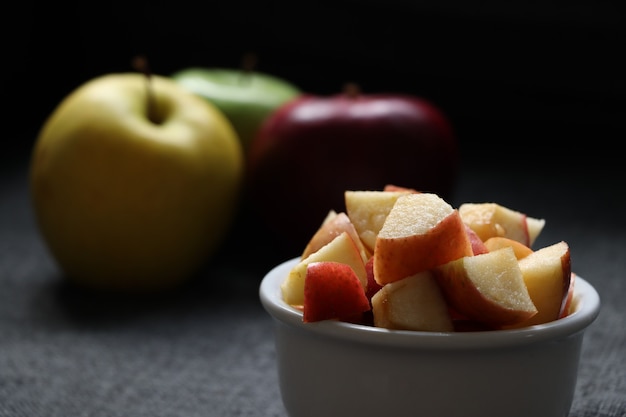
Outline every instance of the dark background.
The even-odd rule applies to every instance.
[[[626,89],[624,81],[624,15],[620,1],[499,1],[467,2],[450,0],[427,2],[401,0],[312,2],[263,1],[179,2],[81,2],[71,6],[55,2],[21,2],[4,5],[2,75],[3,117],[9,133],[3,140],[2,152],[7,161],[24,161],[40,126],[61,98],[83,82],[104,73],[132,70],[130,62],[138,53],[148,56],[153,72],[166,75],[188,66],[238,67],[245,52],[255,52],[259,58],[257,69],[285,78],[309,93],[336,94],[347,81],[357,81],[365,92],[405,92],[425,97],[440,107],[452,120],[463,149],[465,163],[491,169],[542,170],[549,172],[601,166],[601,170],[621,171],[621,157],[615,152],[626,132],[624,125]]]
[[[548,220],[537,247],[563,239],[572,247],[572,268],[597,288],[603,304],[600,315],[585,337],[577,389],[570,417],[623,417],[626,409],[625,351],[626,235],[623,140],[626,136],[625,43],[623,1],[586,0],[552,1],[375,0],[322,2],[252,1],[99,2],[82,1],[74,5],[26,0],[2,4],[0,15],[0,87],[2,127],[0,135],[0,417],[114,416],[286,416],[278,388],[272,325],[257,299],[259,278],[272,266],[298,252],[277,253],[261,234],[232,235],[213,265],[180,291],[158,300],[114,300],[68,287],[37,231],[30,203],[26,173],[30,149],[45,118],[62,98],[85,81],[105,73],[131,70],[131,59],[138,54],[146,54],[154,72],[166,75],[187,66],[238,67],[243,54],[252,51],[259,55],[259,70],[286,78],[306,92],[336,94],[347,80],[358,82],[364,91],[413,93],[431,100],[450,117],[462,146],[464,167],[453,203],[491,200]]]

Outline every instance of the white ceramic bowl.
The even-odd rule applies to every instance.
[[[282,301],[280,285],[298,257],[274,267],[264,278],[259,289],[261,302],[274,321],[278,374],[283,403],[290,417],[523,417],[564,417],[568,415],[574,395],[584,331],[598,316],[600,305],[599,293],[586,281],[578,276],[575,286],[575,312],[567,317],[551,323],[518,330],[448,333],[397,331],[333,321],[303,324],[301,312]]]

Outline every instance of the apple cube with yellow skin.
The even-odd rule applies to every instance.
[[[373,253],[375,246],[376,238],[394,204],[401,195],[413,192],[403,188],[399,189],[395,188],[389,191],[353,191],[349,190],[344,193],[346,212],[351,221],[354,225],[363,243],[370,253]]]
[[[448,305],[434,276],[430,271],[425,271],[385,285],[371,298],[374,323],[376,327],[400,330],[447,332],[454,331],[454,327],[449,311]]]
[[[550,322],[564,316],[563,312],[566,311],[566,305],[572,278],[570,251],[568,244],[563,241],[539,249],[519,260],[519,264],[523,278],[531,298],[538,311],[537,314],[522,322],[516,324],[511,327],[523,327]]]
[[[465,203],[460,205],[458,209],[464,223],[474,230],[483,241],[495,236],[501,236],[516,240],[531,248],[545,224],[545,220],[527,216],[526,214],[506,207],[499,204],[486,202],[487,203]]]
[[[518,261],[511,247],[506,247],[480,255],[468,256],[441,265],[434,269],[434,273],[450,306],[467,318],[492,325],[507,325],[519,323],[536,315],[538,311],[530,296]]]
[[[343,232],[327,244],[306,258],[300,260],[290,271],[287,277],[281,285],[281,289],[284,301],[293,306],[302,306],[304,303],[304,293],[305,279],[307,272],[307,266],[313,262],[332,261],[347,264],[353,269],[364,289],[367,287],[367,275],[364,262],[361,254],[356,244],[347,232]]]
[[[400,196],[389,213],[377,237],[374,253],[374,275],[377,282],[382,285],[402,279],[456,259],[473,255],[473,250],[464,224],[461,219],[458,211],[436,194],[428,193],[413,193]]]
[[[307,244],[301,256],[304,259],[321,248],[343,232],[347,232],[352,238],[360,253],[365,263],[370,257],[370,253],[363,244],[358,234],[356,229],[350,219],[345,212],[337,213],[332,209],[325,218],[321,226],[312,237]]]
[[[343,263],[330,261],[308,263],[306,270],[304,289],[303,322],[313,322],[333,319],[351,322],[361,322],[363,313],[370,311],[370,303],[360,280],[352,268],[348,265]]]

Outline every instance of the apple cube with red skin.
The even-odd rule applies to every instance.
[[[425,271],[385,285],[371,298],[374,325],[378,327],[400,330],[448,332],[454,331],[454,326],[449,311],[448,305],[434,276],[430,271]]]
[[[371,300],[371,299],[382,287],[375,279],[374,275],[373,264],[374,258],[372,257],[366,262],[365,266],[367,275],[367,280],[366,293],[367,297]]]
[[[575,308],[574,297],[574,293],[576,278],[577,275],[573,272],[571,274],[569,287],[567,295],[562,307],[558,319],[563,318],[567,316],[572,313],[574,306]]]
[[[318,250],[307,257],[301,260],[290,270],[288,275],[281,285],[282,296],[286,303],[295,306],[302,306],[304,302],[304,286],[307,267],[309,263],[324,261],[333,261],[343,263],[349,265],[354,270],[365,290],[367,283],[367,275],[365,269],[365,264],[359,251],[353,240],[347,232],[343,232]]]
[[[345,212],[336,212],[332,209],[325,218],[322,224],[306,245],[301,257],[305,258],[330,242],[336,237],[342,233],[347,232],[353,240],[357,247],[365,263],[370,257],[369,252],[363,244],[355,227]]]
[[[344,198],[347,214],[357,231],[363,243],[372,254],[374,250],[377,236],[384,223],[387,216],[399,197],[412,192],[404,188],[385,191],[376,190],[374,191],[355,191],[349,190],[344,192]]]
[[[465,225],[466,232],[471,245],[473,255],[476,255],[489,252],[489,249],[475,231],[467,225]]]
[[[507,325],[519,323],[537,314],[537,310],[529,294],[517,259],[511,247],[505,247],[498,250],[478,255],[464,257],[447,263],[435,268],[434,272],[448,302],[456,311],[470,319],[496,326],[501,325]]]
[[[382,285],[399,280],[456,259],[473,255],[473,251],[466,228],[457,211],[438,195],[430,193],[409,193],[399,197],[386,218],[383,226],[377,236],[374,254],[374,273],[376,281]]]
[[[306,275],[304,285],[303,321],[308,323],[326,320],[355,321],[364,313],[370,310],[370,304],[359,278],[349,265],[337,262],[328,261],[309,263],[306,269]]]
[[[550,322],[556,320],[563,315],[567,301],[572,278],[571,268],[570,249],[566,242],[561,241],[537,250],[519,260],[519,265],[529,294],[538,311],[537,314],[522,322],[516,324],[512,327],[523,327]]]
[[[484,241],[494,236],[502,236],[519,241],[528,247],[532,246],[545,224],[545,220],[527,216],[526,214],[509,208],[496,203],[464,203],[459,206],[458,210],[464,223],[474,230],[480,238]]]

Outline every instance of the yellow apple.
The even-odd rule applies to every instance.
[[[81,85],[61,101],[42,126],[33,149],[30,171],[32,201],[38,226],[51,252],[69,280],[92,288],[119,291],[149,291],[169,288],[191,277],[217,249],[230,227],[239,198],[244,166],[243,152],[232,125],[221,112],[201,98],[168,79],[156,75],[149,78],[137,73],[121,73],[100,76]]]

